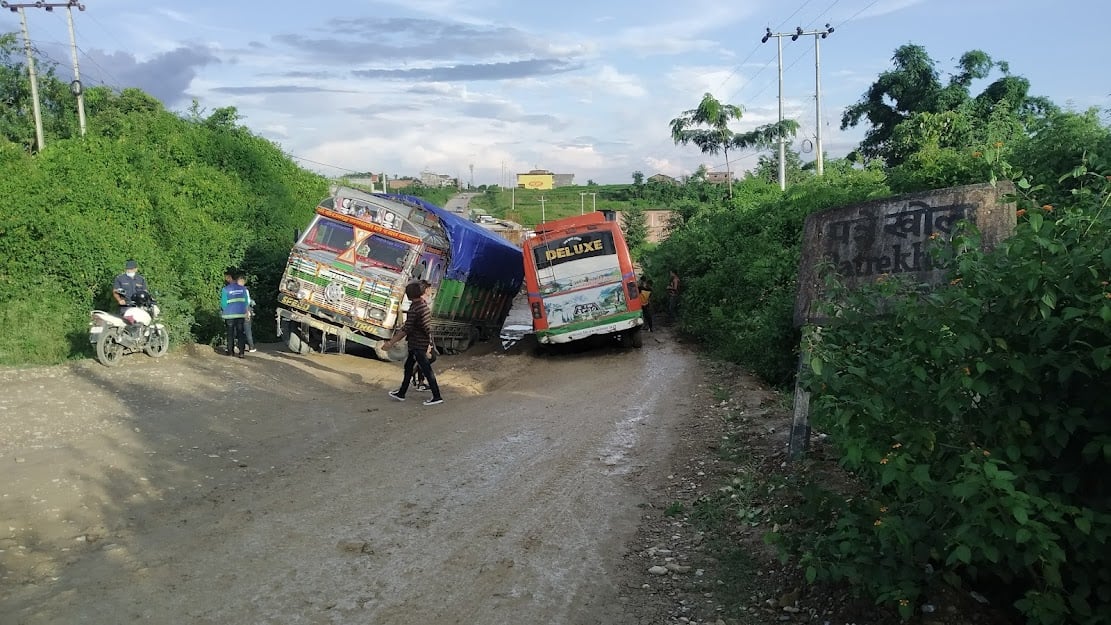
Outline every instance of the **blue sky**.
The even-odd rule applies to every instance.
[[[1101,66],[1111,54],[1106,32],[1111,6],[1106,0],[819,0],[536,2],[505,0],[423,0],[323,2],[198,0],[86,0],[87,11],[74,13],[82,75],[87,83],[141,87],[183,112],[195,97],[206,110],[235,105],[249,127],[276,142],[310,168],[332,176],[354,170],[416,175],[423,170],[460,176],[477,184],[511,182],[513,173],[537,167],[576,175],[575,182],[628,182],[632,171],[686,175],[702,164],[724,170],[724,159],[671,143],[667,122],[697,104],[704,91],[747,110],[736,131],[773,121],[777,118],[776,42],[758,43],[766,26],[777,32],[832,24],[836,31],[822,43],[822,135],[827,154],[840,157],[854,147],[864,129],[839,130],[841,114],[889,64],[894,49],[905,42],[923,44],[944,74],[966,50],[980,48],[1032,81],[1032,92],[1078,108],[1111,107],[1111,75]],[[803,138],[815,136],[813,37],[784,40],[785,116],[800,121]],[[70,71],[64,11],[27,10],[31,35],[38,49]],[[757,154],[748,151],[730,158],[736,171],[754,166]],[[20,29],[15,13],[0,13],[0,32]]]

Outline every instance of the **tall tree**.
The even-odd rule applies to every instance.
[[[738,133],[729,128],[729,122],[743,118],[742,106],[719,102],[713,95],[706,92],[697,108],[684,111],[670,122],[671,135],[676,145],[694,144],[705,154],[724,154],[729,182],[729,193],[732,198],[732,174],[729,163],[729,150],[753,147],[768,147],[783,137],[793,136],[799,127],[795,120],[787,120],[759,127],[746,133]]]
[[[944,147],[964,143],[983,129],[1002,106],[1007,108],[1021,125],[1027,125],[1055,107],[1047,100],[1029,96],[1029,83],[1025,78],[1011,75],[1008,63],[994,59],[983,51],[973,50],[963,54],[947,84],[942,83],[934,61],[923,46],[908,44],[897,48],[892,59],[895,67],[882,73],[857,102],[843,111],[841,130],[866,122],[870,126],[857,151],[865,157],[881,159],[891,166],[899,165],[920,148],[919,143],[928,142]],[[973,81],[988,78],[995,69],[1004,74],[974,97],[969,93]],[[913,122],[917,128],[898,128],[906,122]],[[952,112],[958,115],[943,115]]]

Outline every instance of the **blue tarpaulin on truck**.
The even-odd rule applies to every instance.
[[[422,207],[441,220],[450,243],[450,262],[445,274],[446,278],[510,293],[516,293],[521,287],[524,277],[522,252],[520,248],[494,233],[468,220],[418,197],[401,194],[374,194],[379,197]]]

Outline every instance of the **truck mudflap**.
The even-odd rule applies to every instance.
[[[276,314],[277,326],[277,333],[280,339],[287,333],[296,333],[291,324],[300,324],[301,328],[313,328],[323,333],[319,351],[324,354],[329,343],[329,337],[334,337],[338,345],[338,351],[342,353],[346,348],[346,342],[351,341],[369,347],[374,350],[376,357],[384,361],[392,361],[386,351],[381,348],[382,338],[372,337],[352,330],[342,325],[329,323],[309,314],[279,307]],[[292,340],[294,336],[285,336],[284,339],[291,350],[300,353],[307,353],[308,349],[302,350],[299,345],[305,341],[298,333],[296,341]]]
[[[561,328],[554,330],[543,330],[536,333],[539,344],[560,344],[574,341],[597,335],[616,334],[639,327],[644,323],[642,314],[638,311],[634,313],[626,313],[614,321],[585,327],[581,327]]]

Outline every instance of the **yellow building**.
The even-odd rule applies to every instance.
[[[517,174],[517,188],[541,190],[551,190],[554,186],[554,173],[544,170],[531,170],[530,172],[522,174]]]

